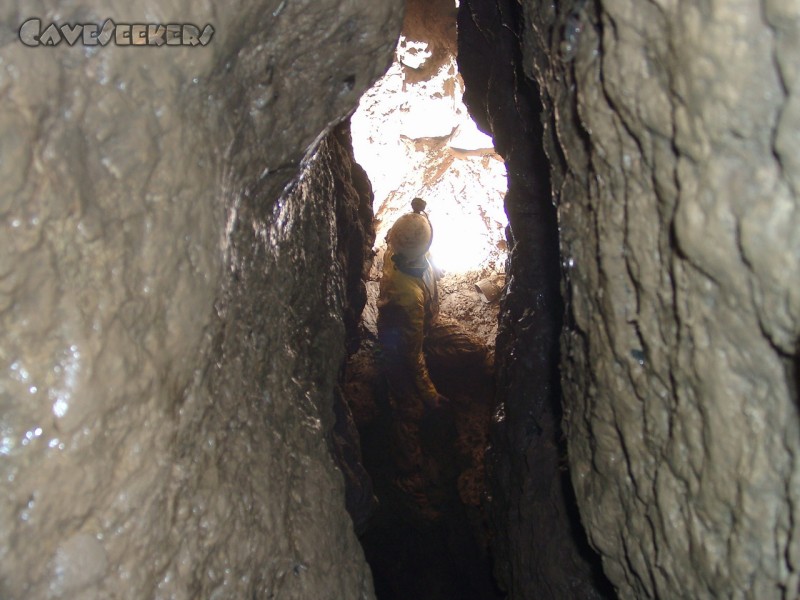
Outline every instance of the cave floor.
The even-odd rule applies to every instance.
[[[475,287],[475,282],[486,278],[502,287],[504,274],[496,272],[495,265],[503,264],[500,251],[491,265],[462,273],[446,274],[440,281],[440,320],[455,330],[463,344],[463,352],[443,352],[435,347],[426,346],[426,361],[437,389],[451,401],[447,408],[435,414],[426,414],[420,422],[422,448],[438,476],[416,499],[399,489],[392,440],[392,416],[387,390],[377,367],[375,331],[376,306],[383,250],[379,250],[370,276],[368,300],[362,325],[363,341],[360,350],[349,360],[345,393],[359,431],[364,466],[370,475],[377,503],[360,539],[371,568],[378,600],[437,599],[489,600],[504,597],[494,586],[488,551],[488,528],[484,512],[485,492],[484,459],[494,401],[493,352],[499,301],[485,302]]]

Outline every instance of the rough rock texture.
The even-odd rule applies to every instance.
[[[243,1],[224,4],[141,1],[121,3],[5,3],[2,9],[0,212],[0,459],[0,595],[4,598],[371,598],[371,580],[344,508],[343,482],[328,453],[325,434],[332,426],[332,392],[344,348],[344,275],[338,261],[333,174],[322,164],[289,195],[280,195],[305,150],[332,120],[342,117],[389,63],[399,28],[401,9],[397,2]],[[31,13],[47,21],[212,22],[217,34],[206,48],[25,48],[14,30]]]
[[[409,211],[411,199],[421,195],[428,203],[427,210],[435,231],[431,251],[436,264],[450,273],[460,273],[481,268],[496,268],[501,261],[498,245],[504,245],[504,228],[508,221],[503,210],[503,200],[507,187],[505,167],[501,158],[495,153],[491,138],[477,130],[462,100],[464,87],[447,33],[454,35],[455,19],[452,2],[447,0],[448,12],[441,16],[427,15],[424,22],[413,12],[423,8],[412,3],[407,9],[405,26],[396,54],[397,58],[386,74],[362,98],[352,119],[355,154],[370,176],[375,192],[378,245],[383,244],[386,233],[400,215]],[[409,47],[412,43],[427,50],[425,61],[417,54],[418,68],[407,67]],[[436,22],[435,17],[449,24],[451,31]]]
[[[350,122],[346,121],[336,127],[325,140],[315,164],[320,171],[313,170],[306,176],[312,181],[318,181],[324,171],[330,170],[332,188],[318,190],[326,196],[335,200],[337,235],[336,259],[342,271],[345,288],[343,315],[347,351],[340,362],[338,380],[334,392],[334,409],[335,423],[330,440],[332,453],[337,464],[344,474],[346,506],[358,534],[362,532],[376,505],[371,480],[363,466],[361,444],[352,411],[345,397],[345,369],[349,358],[359,350],[361,343],[361,316],[368,299],[366,283],[373,260],[373,244],[375,240],[372,187],[364,169],[355,162],[350,133]],[[319,196],[316,190],[311,196]]]
[[[525,68],[544,89],[547,150],[553,164],[554,199],[558,205],[564,263],[564,288],[570,300],[567,327],[562,337],[564,395],[572,480],[591,543],[602,553],[605,572],[624,598],[796,598],[800,593],[800,433],[796,370],[800,328],[800,62],[800,7],[793,1],[636,2],[632,0],[601,0],[597,2],[526,3]]]
[[[399,46],[401,60],[411,64],[410,60],[415,54],[420,58],[427,57],[419,66],[415,66],[408,74],[409,78],[413,78],[415,73],[421,79],[427,79],[443,64],[449,61],[457,52],[457,39],[456,22],[457,4],[449,0],[406,0],[406,8],[402,28],[403,35]],[[414,47],[421,49],[416,53]]]
[[[486,347],[457,323],[441,320],[426,339],[425,356],[435,387],[451,401],[437,413],[427,412],[419,420],[419,442],[427,472],[436,473],[410,494],[398,486],[398,478],[407,476],[408,471],[399,469],[398,455],[408,451],[398,449],[388,389],[380,367],[380,350],[366,322],[362,347],[347,363],[343,393],[351,409],[361,437],[364,466],[369,473],[379,502],[360,539],[372,570],[377,596],[383,600],[425,599],[430,600],[487,600],[504,597],[493,582],[486,540],[489,534],[482,504],[486,489],[483,467],[494,394],[491,359]]]
[[[498,401],[487,464],[490,480],[495,576],[512,598],[602,598],[603,580],[580,527],[565,469],[566,452],[562,442],[558,350],[562,305],[559,287],[559,255],[556,211],[551,199],[548,160],[543,151],[538,90],[523,74],[518,33],[522,27],[520,8],[515,1],[462,0],[459,14],[459,66],[466,85],[465,101],[479,125],[493,136],[496,148],[506,161],[509,187],[505,202],[510,225],[506,292],[502,300],[496,353]]]

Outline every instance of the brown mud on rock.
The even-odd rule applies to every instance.
[[[332,599],[373,597],[371,578],[344,507],[343,484],[327,449],[326,436],[333,423],[331,392],[344,351],[344,274],[337,261],[337,216],[330,199],[333,177],[321,154],[316,155],[317,174],[283,194],[304,155],[330,124],[347,115],[363,90],[382,74],[394,49],[402,12],[399,1],[246,0],[218,3],[138,0],[112,3],[89,0],[82,2],[5,2],[0,10],[3,23],[0,69],[2,150],[0,196],[0,596],[5,599],[52,598],[239,598]],[[210,45],[195,48],[25,47],[15,36],[21,21],[34,13],[46,22],[212,23],[216,31]]]
[[[531,597],[544,588],[555,597],[568,597],[583,568],[574,547],[559,542],[570,539],[566,507],[574,490],[581,517],[571,521],[575,532],[584,527],[609,579],[622,598],[719,598],[788,599],[800,596],[800,418],[791,361],[797,356],[800,327],[800,163],[798,50],[800,11],[796,2],[744,0],[703,3],[612,1],[462,0],[459,13],[459,62],[467,87],[468,105],[509,165],[508,209],[513,241],[498,341],[498,379],[506,393],[491,467],[496,476],[499,573],[512,598]],[[569,481],[560,490],[551,484],[564,460],[561,431],[569,441]]]
[[[800,417],[785,365],[796,352],[800,322],[800,126],[798,65],[800,8],[796,2],[744,0],[705,4],[600,0],[594,3],[568,2],[551,11],[546,4],[526,1],[523,49],[527,74],[542,87],[546,148],[553,162],[553,199],[557,207],[564,261],[563,286],[569,300],[567,326],[561,337],[563,385],[571,474],[583,520],[593,544],[602,554],[605,571],[624,598],[735,597],[768,600],[800,596]]]
[[[499,308],[499,296],[490,301],[475,287],[478,282],[488,281],[500,294],[505,284],[504,267],[499,272],[496,267],[488,266],[480,270],[473,270],[462,273],[444,276],[439,282],[441,302],[440,314],[457,322],[467,331],[474,335],[493,350],[497,331],[497,324]]]
[[[380,370],[380,350],[365,328],[365,338],[359,351],[348,361],[343,394],[350,406],[360,434],[364,466],[371,477],[378,504],[361,537],[367,559],[372,569],[377,595],[382,600],[428,599],[499,600],[502,596],[495,587],[491,575],[487,541],[489,534],[483,505],[486,494],[484,460],[494,396],[494,383],[491,355],[479,340],[466,336],[460,324],[444,321],[437,333],[426,341],[425,355],[432,379],[438,390],[450,400],[441,411],[426,413],[419,422],[421,450],[424,456],[425,473],[436,473],[411,495],[399,483],[402,475],[396,464],[390,395]]]
[[[558,343],[563,311],[559,281],[560,269],[557,214],[552,201],[549,172],[550,162],[544,151],[539,91],[524,73],[519,37],[526,28],[521,5],[514,0],[461,0],[459,12],[459,65],[466,84],[465,101],[483,131],[491,133],[498,152],[504,157],[508,173],[508,192],[504,201],[509,220],[509,255],[506,290],[502,300],[496,351],[498,397],[487,464],[491,495],[488,505],[494,535],[491,540],[496,578],[512,600],[540,597],[593,599],[614,596],[600,570],[599,558],[592,553],[582,529],[570,483],[561,420]]]

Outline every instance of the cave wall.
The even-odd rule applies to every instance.
[[[0,333],[0,595],[4,598],[270,598],[372,598],[371,578],[344,507],[344,484],[329,452],[333,390],[344,353],[345,318],[350,320],[346,269],[358,231],[340,236],[359,201],[331,202],[347,186],[339,142],[326,140],[309,160],[311,172],[284,193],[304,153],[330,122],[345,115],[389,63],[403,16],[398,2],[295,2],[243,0],[222,5],[142,1],[124,3],[5,3],[2,9],[0,159]],[[27,49],[15,36],[20,23],[33,14],[47,22],[210,22],[216,31],[209,46],[193,48],[56,47]]]
[[[505,160],[508,184],[504,207],[509,218],[507,284],[501,302],[496,349],[497,403],[487,460],[490,494],[488,507],[493,533],[491,542],[496,580],[512,599],[535,598],[602,598],[609,594],[608,585],[599,570],[599,558],[593,554],[582,531],[566,468],[566,448],[563,440],[558,348],[563,309],[560,288],[559,237],[556,209],[552,201],[549,160],[544,151],[539,89],[524,71],[520,40],[524,26],[522,10],[515,0],[462,0],[458,15],[459,68],[466,85],[464,100],[480,128],[493,136],[495,147]]]
[[[604,571],[624,598],[689,597],[794,598],[800,595],[800,436],[796,369],[800,328],[800,249],[798,65],[800,14],[796,3],[784,1],[683,2],[616,0],[524,4],[524,72],[540,85],[544,107],[545,147],[552,164],[553,199],[558,209],[567,315],[561,341],[563,395],[571,477],[591,544],[602,554]]]

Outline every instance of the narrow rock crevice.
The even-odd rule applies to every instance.
[[[466,84],[465,101],[477,123],[492,136],[507,165],[508,187],[505,203],[509,221],[508,281],[502,303],[497,343],[498,397],[488,460],[491,494],[490,511],[494,533],[492,544],[496,577],[512,598],[532,597],[547,588],[549,597],[612,597],[599,568],[599,559],[589,548],[580,523],[568,475],[565,442],[561,427],[562,412],[559,373],[559,339],[563,312],[557,215],[551,191],[550,162],[545,152],[542,105],[537,84],[525,75],[519,37],[523,26],[522,8],[514,1],[485,2],[466,0],[458,8],[459,66]]]
[[[403,598],[728,598],[786,600],[800,596],[800,200],[800,8],[790,0],[689,3],[629,0],[461,0],[453,28],[453,1],[408,0],[404,26],[438,42],[428,46],[410,38],[402,50],[410,81],[424,82],[457,44],[467,106],[506,162],[509,256],[494,358],[467,336],[453,334],[455,356],[426,347],[433,379],[454,402],[421,424],[432,486],[415,502],[395,490],[392,405],[377,366],[370,266],[374,236],[370,181],[353,159],[346,118],[391,62],[405,12],[401,0],[235,0],[219,5],[168,0],[4,2],[0,57],[0,441],[0,598],[278,598],[282,600]],[[210,23],[216,32],[207,46],[144,48],[116,44],[27,47],[17,34],[32,10],[45,23]],[[438,148],[442,171],[464,159],[501,164],[484,145],[443,147],[445,133],[406,142],[418,149]]]

